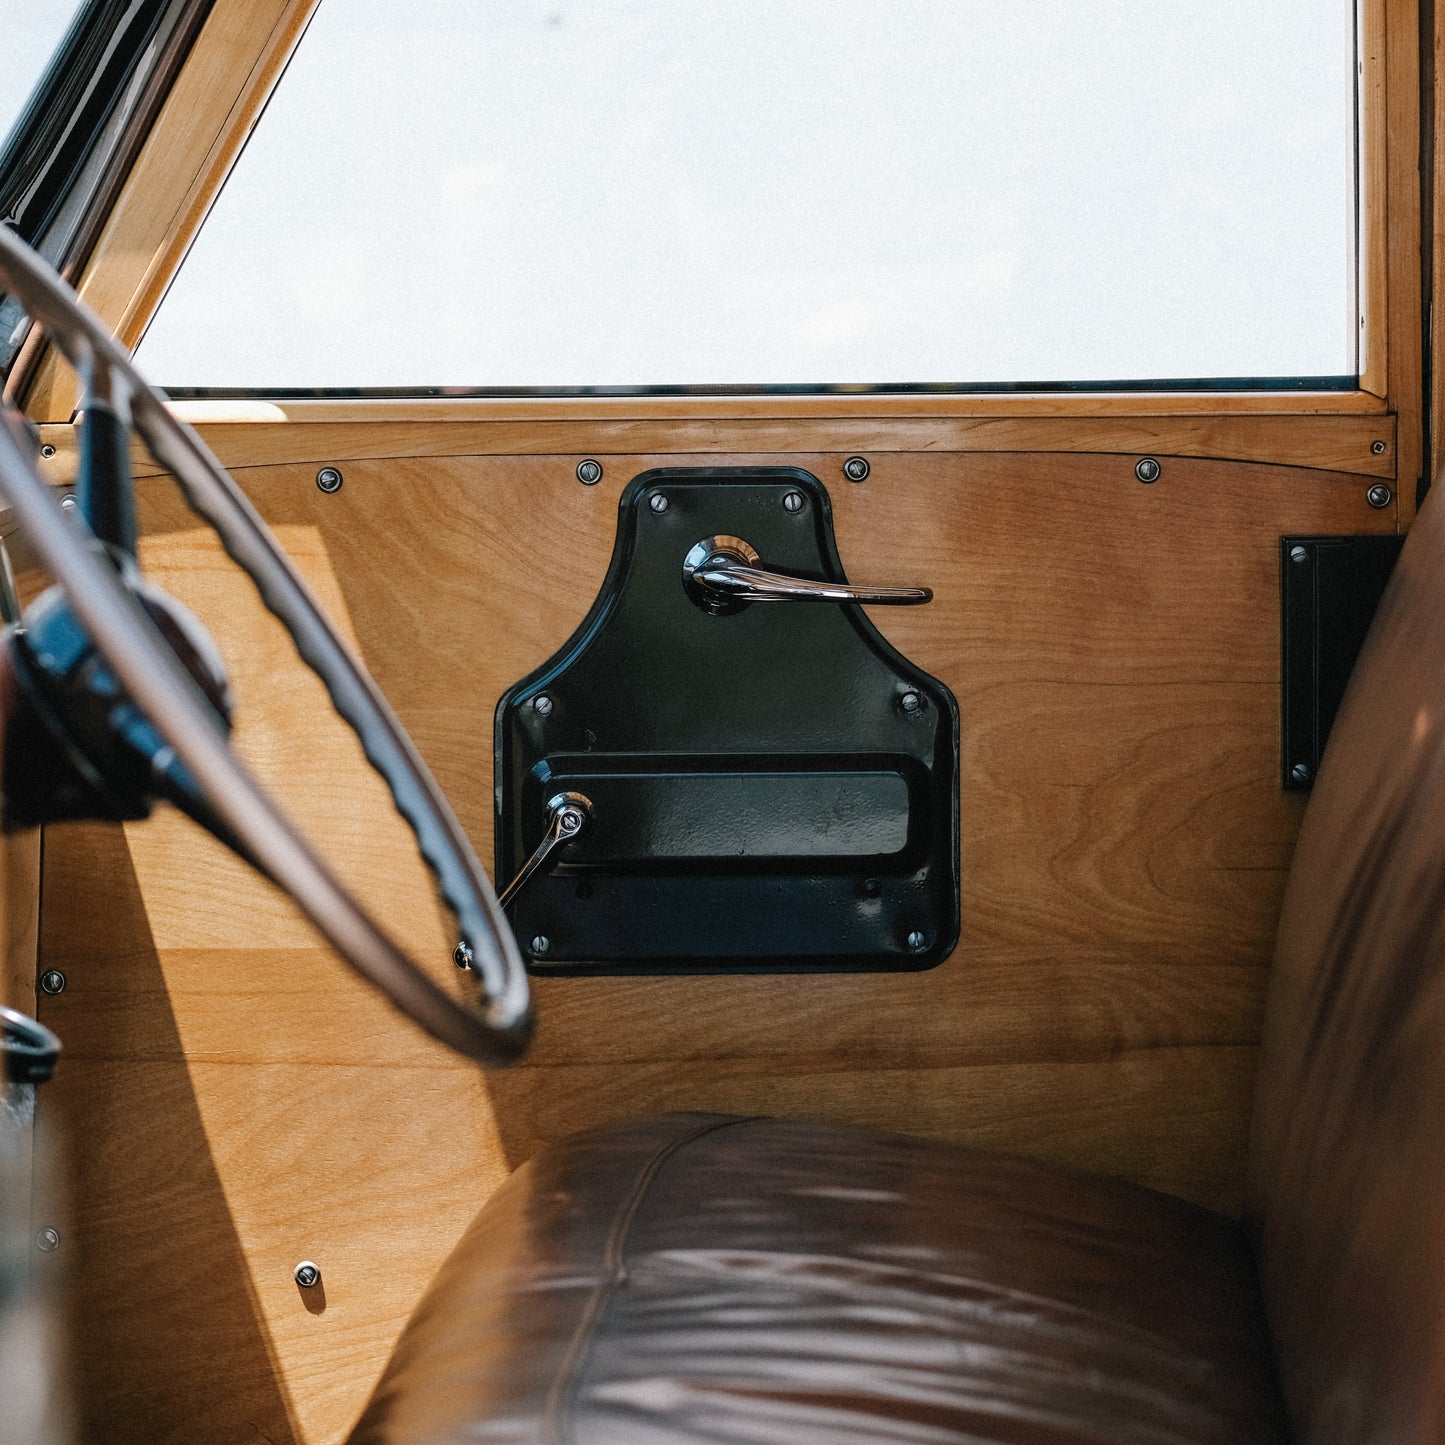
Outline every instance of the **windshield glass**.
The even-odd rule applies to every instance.
[[[0,150],[4,149],[4,141],[81,6],[76,0],[0,0],[0,36],[4,37],[4,57],[0,69]]]

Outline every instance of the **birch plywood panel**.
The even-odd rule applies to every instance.
[[[892,641],[954,689],[962,712],[963,942],[941,968],[921,975],[550,980],[537,987],[541,1029],[527,1064],[482,1077],[420,1036],[353,980],[282,898],[173,815],[119,831],[56,828],[48,841],[43,953],[72,983],[45,1011],[69,1050],[53,1110],[103,1137],[78,1156],[72,1266],[84,1312],[85,1404],[95,1439],[194,1440],[201,1410],[207,1441],[342,1439],[429,1276],[489,1190],[548,1138],[648,1109],[695,1108],[797,1114],[979,1143],[1124,1175],[1228,1210],[1237,1196],[1265,965],[1301,802],[1278,790],[1278,535],[1393,530],[1394,515],[1367,507],[1365,476],[1173,458],[1149,488],[1118,455],[889,453],[859,487],[838,482],[838,455],[611,457],[601,486],[579,486],[572,456],[353,458],[336,451],[346,484],[332,497],[316,490],[313,441],[298,433],[297,462],[243,467],[239,479],[352,635],[487,860],[492,852],[492,708],[505,687],[552,653],[583,617],[607,568],[621,483],[649,466],[770,462],[805,466],[830,482],[843,561],[856,578],[932,585],[932,606],[876,614]],[[276,626],[162,482],[146,482],[146,568],[198,612],[229,657],[238,701],[237,745],[399,936],[456,988],[448,929],[383,791]],[[322,1264],[326,1305],[314,1313],[290,1279],[303,1256]],[[193,1388],[219,1351],[226,1379]]]

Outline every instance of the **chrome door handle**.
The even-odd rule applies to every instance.
[[[532,878],[545,868],[556,852],[579,837],[592,820],[593,808],[591,801],[582,793],[562,792],[548,800],[548,827],[539,845],[510,883],[498,895],[499,905],[504,909],[515,899]],[[453,951],[453,959],[460,968],[470,968],[473,956],[470,944],[463,938]]]
[[[744,540],[730,536],[713,536],[697,543],[687,554],[682,567],[684,586],[691,598],[706,610],[714,613],[733,612],[752,602],[822,602],[876,605],[915,605],[930,602],[932,590],[924,587],[858,586],[818,581],[771,571],[758,566],[759,554]]]

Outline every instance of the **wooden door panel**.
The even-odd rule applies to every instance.
[[[81,1292],[85,1410],[111,1440],[192,1440],[200,1401],[177,1398],[220,1347],[236,1362],[210,1385],[208,1441],[251,1440],[247,1417],[296,1442],[341,1439],[432,1272],[487,1194],[543,1141],[603,1120],[672,1107],[794,1114],[956,1139],[1119,1174],[1228,1210],[1238,1201],[1258,1017],[1279,897],[1303,801],[1279,788],[1279,535],[1395,530],[1395,513],[1366,505],[1370,475],[1164,455],[1161,481],[1141,486],[1130,454],[887,450],[861,486],[842,482],[835,451],[606,453],[603,484],[581,487],[574,454],[469,454],[445,434],[407,455],[380,455],[367,429],[320,423],[253,428],[266,445],[253,466],[232,434],[227,459],[393,700],[485,860],[492,856],[492,708],[506,687],[555,651],[586,613],[610,559],[620,487],[648,467],[753,462],[805,466],[829,485],[844,565],[855,579],[929,584],[934,603],[874,614],[891,641],[955,690],[962,714],[962,943],[949,961],[926,974],[540,980],[537,1046],[516,1070],[482,1076],[421,1037],[349,976],[288,903],[174,813],[119,831],[56,827],[47,845],[43,963],[65,969],[71,985],[44,1010],[68,1048],[52,1097],[75,1137],[106,1142],[82,1156],[70,1255]],[[395,932],[457,990],[449,928],[386,796],[280,630],[161,478],[143,483],[146,570],[195,609],[227,653],[237,696],[237,744]],[[289,1274],[302,1257],[322,1265],[326,1308],[312,1314]],[[169,1285],[136,1281],[171,1251],[190,1261]],[[344,487],[328,497],[313,482],[322,461],[344,470]],[[222,1337],[204,1320],[206,1298],[221,1300]]]

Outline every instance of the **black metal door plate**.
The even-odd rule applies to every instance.
[[[600,593],[580,628],[555,656],[501,697],[496,714],[497,874],[512,878],[547,831],[549,799],[563,792],[584,794],[593,804],[589,825],[512,903],[513,924],[534,971],[548,974],[920,969],[940,963],[957,943],[960,913],[957,704],[947,687],[900,656],[854,602],[757,602],[707,609],[684,586],[683,562],[701,540],[745,538],[766,568],[830,583],[846,583],[834,540],[828,494],[816,477],[795,468],[705,469],[651,470],[623,491],[614,555]]]
[[[1386,535],[1281,537],[1282,615],[1282,786],[1289,791],[1308,790],[1312,784],[1349,678],[1404,541],[1402,537]]]

